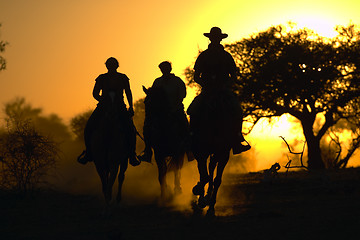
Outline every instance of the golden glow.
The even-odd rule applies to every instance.
[[[334,20],[329,17],[313,16],[309,15],[309,16],[305,15],[298,19],[297,20],[297,24],[299,28],[303,28],[305,27],[313,30],[321,36],[331,38],[335,37],[338,33],[334,30],[337,24]]]
[[[23,96],[36,106],[43,107],[47,113],[54,112],[67,119],[82,111],[95,106],[96,102],[92,99],[91,92],[96,76],[106,70],[103,63],[110,56],[118,57],[120,64],[119,71],[125,73],[129,76],[135,100],[144,97],[140,86],[150,86],[153,80],[161,74],[156,65],[165,59],[173,62],[173,72],[181,77],[185,68],[193,63],[199,49],[205,49],[209,41],[202,35],[215,25],[221,27],[229,36],[223,43],[234,42],[253,33],[267,29],[270,25],[284,24],[288,21],[297,22],[300,27],[305,26],[327,36],[333,36],[332,28],[337,24],[360,23],[358,11],[360,2],[354,0],[348,1],[312,1],[306,0],[298,2],[280,0],[268,1],[264,0],[248,1],[229,0],[221,1],[167,1],[161,0],[147,1],[143,0],[137,1],[88,1],[82,0],[73,2],[70,7],[67,1],[52,1],[40,0],[35,4],[25,0],[3,1],[0,10],[2,27],[0,37],[10,43],[4,55],[8,61],[8,69],[0,73],[3,90],[0,95],[0,103],[6,102],[16,96]]]
[[[251,133],[248,137],[246,137],[256,150],[256,157],[257,161],[255,162],[256,166],[255,165],[254,169],[259,170],[270,168],[275,162],[279,162],[282,167],[286,164],[288,151],[284,142],[280,137],[284,137],[288,143],[292,145],[294,143],[302,142],[304,139],[301,126],[299,122],[293,117],[288,114],[285,114],[280,117],[273,118],[269,121],[266,119],[262,119],[255,127]],[[300,149],[295,149],[296,151]]]

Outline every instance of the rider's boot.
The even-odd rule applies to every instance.
[[[85,165],[87,162],[91,162],[92,160],[92,159],[89,153],[87,153],[89,152],[85,150],[78,156],[77,160],[79,163]]]
[[[84,130],[84,139],[86,150],[83,151],[77,159],[77,160],[80,164],[84,164],[84,166],[87,162],[91,162],[92,160],[90,148],[90,140],[91,130],[88,124],[87,125]]]

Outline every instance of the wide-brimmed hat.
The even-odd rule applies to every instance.
[[[227,38],[228,36],[228,34],[222,33],[222,30],[218,27],[212,27],[210,31],[210,33],[204,33],[204,37],[205,36],[209,38],[221,38],[219,39]]]

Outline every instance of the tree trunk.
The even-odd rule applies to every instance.
[[[314,121],[310,120],[309,119],[313,119],[311,118],[308,119],[301,122],[303,128],[303,132],[307,143],[308,151],[308,169],[311,170],[321,170],[325,168],[325,165],[322,160],[320,145],[320,139],[317,138],[314,134],[313,129],[313,125]]]
[[[309,170],[320,170],[325,168],[325,166],[322,160],[320,145],[320,143],[317,139],[313,139],[311,140],[307,139],[308,155],[308,166]]]

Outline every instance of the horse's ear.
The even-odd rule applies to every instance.
[[[149,93],[148,92],[148,90],[143,84],[142,88],[145,94]]]

